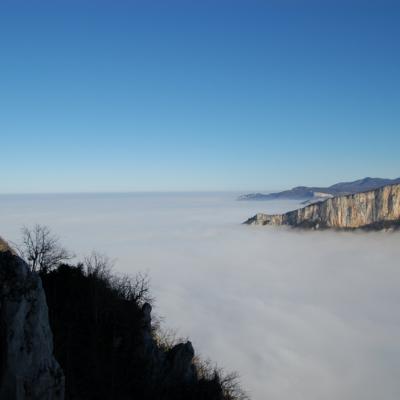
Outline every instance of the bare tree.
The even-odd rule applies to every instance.
[[[242,388],[240,384],[239,375],[235,372],[224,374],[221,370],[219,371],[220,377],[220,383],[222,388],[224,400],[249,400],[248,396]]]
[[[116,276],[113,282],[113,286],[120,294],[125,299],[130,301],[134,301],[139,304],[150,303],[151,305],[154,301],[149,292],[149,279],[147,275],[143,273],[139,272],[132,276],[126,275],[120,276]]]
[[[160,318],[156,317],[154,322],[152,323],[153,331],[153,338],[156,342],[159,348],[166,352],[172,349],[176,345],[180,343],[186,342],[190,339],[178,336],[177,332],[169,328],[162,328],[160,325]]]
[[[114,267],[114,261],[110,259],[107,255],[100,253],[96,251],[92,251],[90,255],[84,257],[83,264],[86,268],[86,275],[91,276],[107,281],[111,281],[112,271]]]
[[[198,376],[200,379],[204,379],[210,381],[214,380],[219,384],[222,390],[222,398],[225,400],[249,400],[249,397],[246,393],[242,388],[240,382],[239,375],[235,372],[226,373],[223,369],[218,367],[209,360],[208,359],[204,360],[197,356],[195,356],[194,363],[196,367]]]
[[[23,227],[22,230],[22,243],[17,247],[21,255],[29,264],[32,270],[33,271],[46,272],[55,267],[61,263],[73,258],[73,254],[72,254],[62,247],[57,236],[53,234],[47,226],[36,224],[33,228]]]
[[[87,276],[91,276],[104,281],[113,289],[117,291],[120,297],[130,301],[134,301],[139,304],[143,304],[146,302],[153,303],[153,299],[149,293],[149,279],[147,275],[140,272],[133,276],[125,275],[117,275],[112,272],[115,262],[106,255],[95,251],[93,251],[90,255],[84,258],[83,264],[86,268],[86,272]]]

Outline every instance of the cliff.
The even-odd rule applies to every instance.
[[[378,189],[349,195],[334,197],[321,202],[312,204],[303,208],[282,214],[271,215],[260,213],[249,219],[245,223],[251,225],[286,225],[296,227],[300,227],[318,229],[324,228],[347,229],[355,229],[359,228],[378,229],[394,227],[400,226],[400,184],[395,184],[382,187]]]
[[[0,239],[0,381],[0,399],[19,400],[62,400],[64,396],[64,378],[62,370],[53,355],[53,341],[49,323],[45,294],[39,276],[31,271],[24,261],[15,254],[4,240]]]
[[[80,263],[76,265],[59,264],[51,269],[44,268],[40,273],[32,272],[30,267],[0,238],[0,400],[123,400],[135,398],[147,400],[235,400],[247,398],[232,376],[227,375],[199,360],[190,341],[179,342],[164,337],[157,324],[152,321],[152,308],[149,302],[147,281],[140,275],[132,278],[113,275],[104,257],[96,265]]]

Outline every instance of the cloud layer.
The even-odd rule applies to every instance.
[[[157,302],[156,312],[164,317],[168,327],[176,329],[181,336],[189,336],[198,352],[230,370],[239,370],[244,386],[255,400],[303,400],[354,400],[399,399],[400,395],[398,372],[400,368],[400,314],[397,309],[400,302],[400,234],[373,233],[302,232],[279,229],[243,226],[239,223],[258,211],[276,212],[294,208],[296,203],[255,203],[235,202],[235,194],[183,194],[0,196],[1,235],[14,241],[18,239],[20,226],[38,222],[48,225],[61,236],[63,243],[80,256],[96,249],[117,260],[117,269],[122,272],[148,271]]]

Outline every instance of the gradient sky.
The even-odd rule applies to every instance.
[[[0,4],[0,75],[1,193],[36,192],[170,190],[261,190],[282,188],[299,184],[322,185],[369,176],[400,177],[400,3],[395,1],[258,1],[254,0],[232,1],[93,1],[36,1],[2,0]]]

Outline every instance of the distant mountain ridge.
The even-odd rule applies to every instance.
[[[375,178],[367,177],[362,179],[350,182],[343,182],[337,183],[328,187],[315,187],[299,186],[285,191],[267,194],[255,193],[246,194],[239,197],[238,200],[294,200],[317,201],[324,200],[327,198],[352,194],[378,189],[379,188],[388,185],[400,183],[400,178],[395,179]]]
[[[312,204],[302,208],[282,214],[269,214],[259,213],[244,222],[249,225],[273,225],[277,226],[284,225],[294,227],[313,229],[344,229],[348,230],[361,228],[371,230],[396,229],[400,229],[400,184],[391,184],[373,190],[329,198],[324,201]]]

